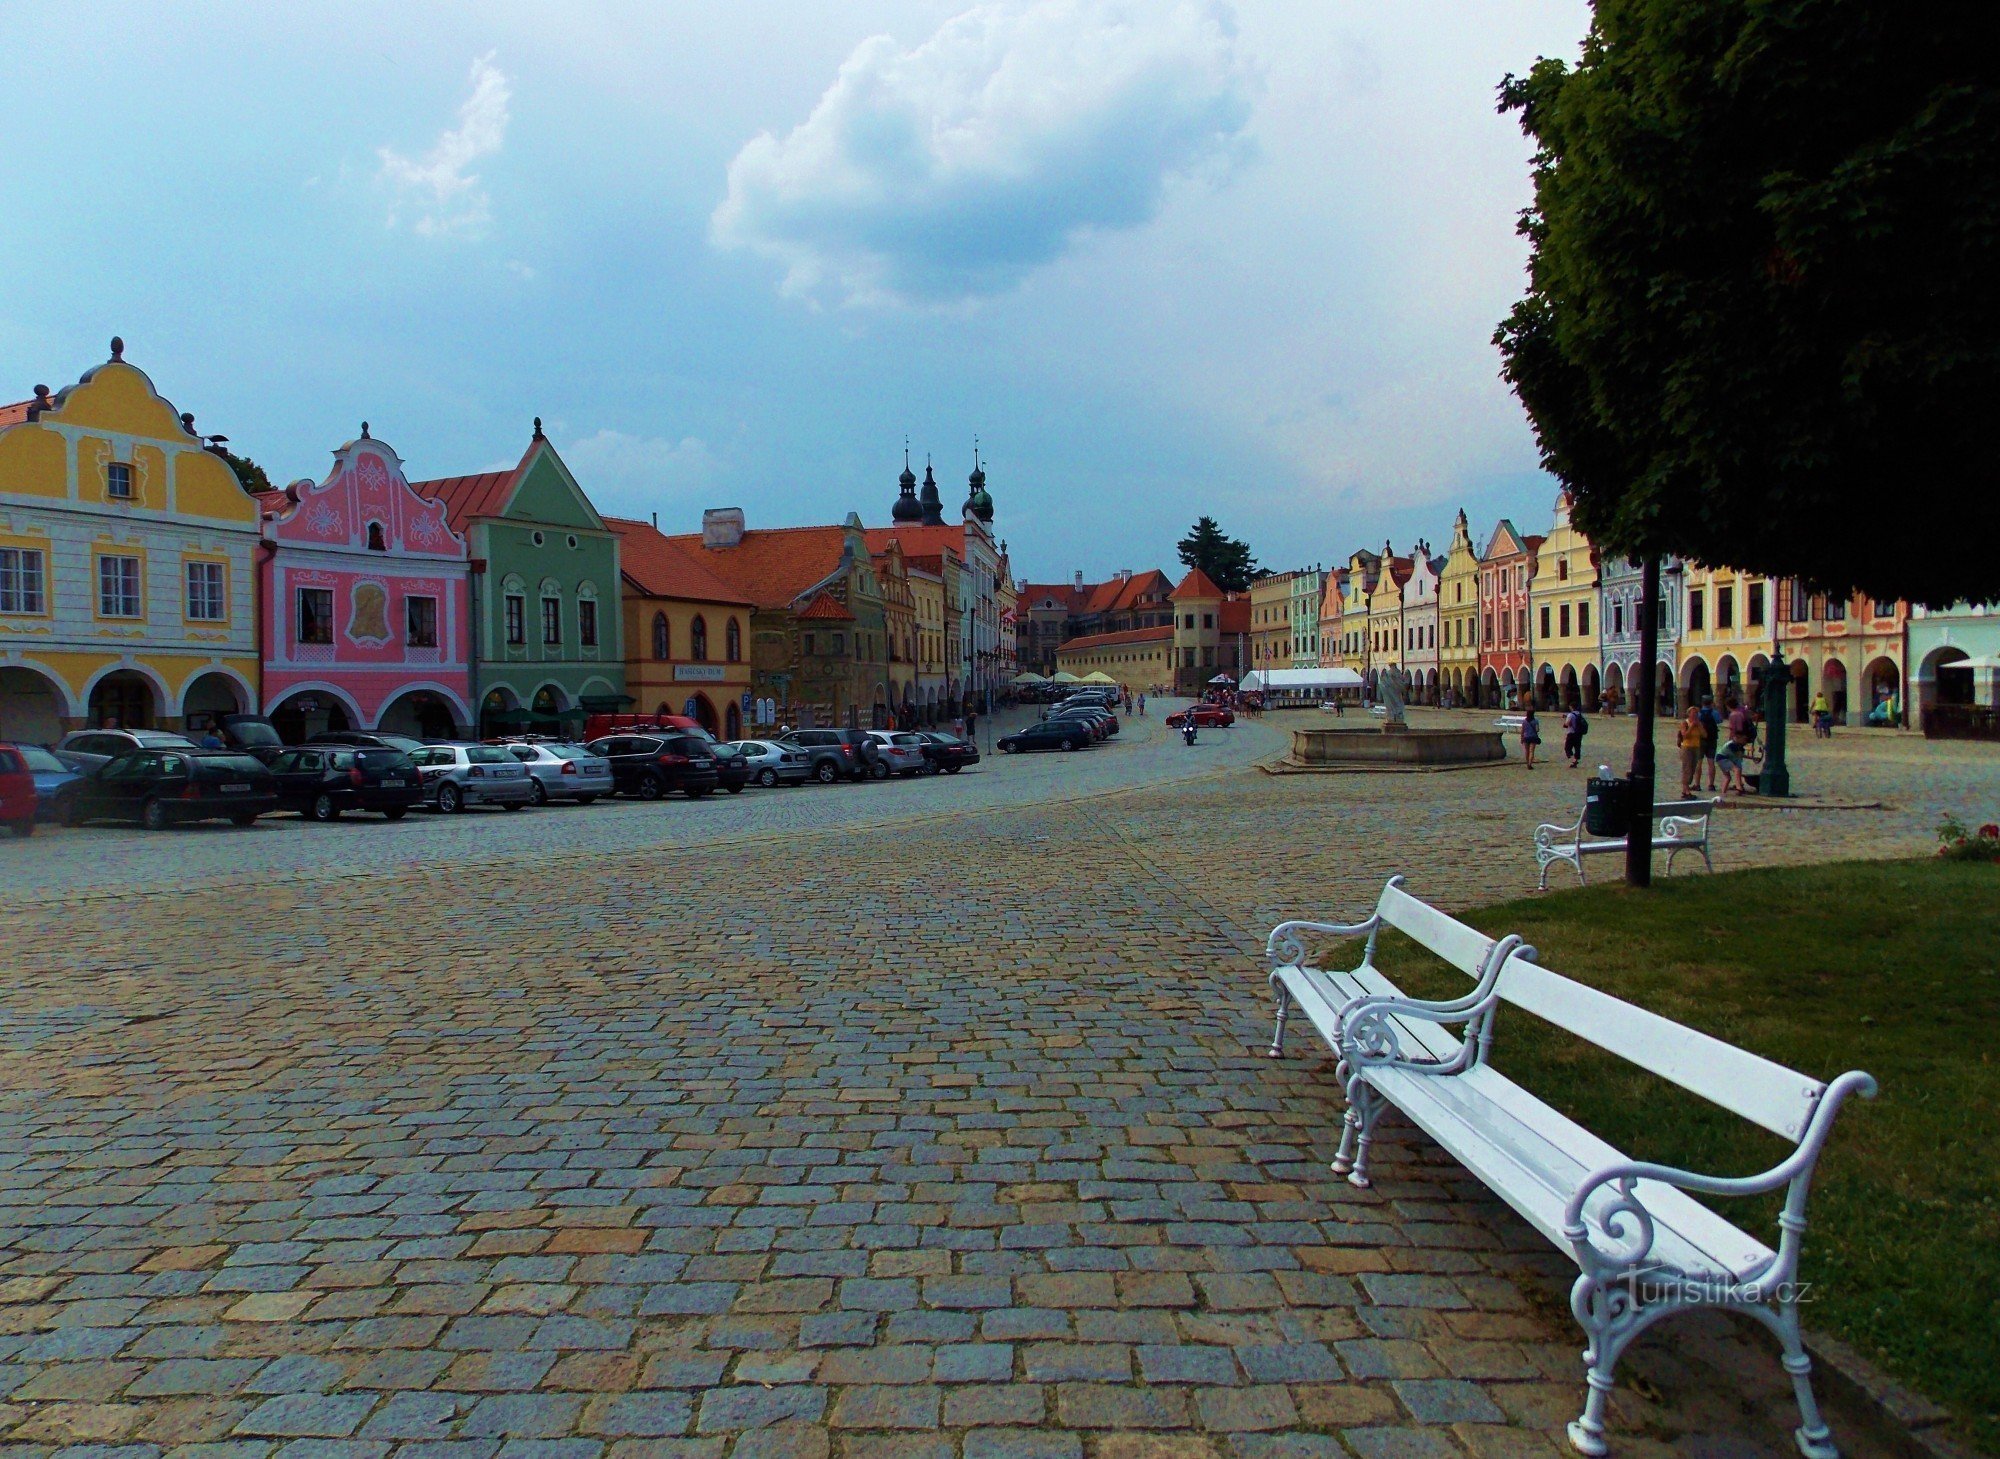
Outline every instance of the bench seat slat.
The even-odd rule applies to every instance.
[[[1561,1230],[1567,1201],[1592,1171],[1626,1159],[1621,1152],[1553,1109],[1486,1064],[1458,1075],[1441,1076],[1377,1067],[1369,1078],[1402,1112],[1562,1251],[1570,1250]],[[1771,1249],[1673,1186],[1642,1180],[1634,1188],[1656,1223],[1653,1256],[1686,1271],[1733,1279],[1757,1271],[1773,1257]],[[1586,1207],[1585,1219],[1595,1230],[1610,1195],[1607,1188]]]
[[[1499,979],[1499,998],[1608,1051],[1792,1142],[1801,1138],[1824,1085],[1783,1066],[1522,959],[1510,958]]]
[[[1347,971],[1292,966],[1278,969],[1276,979],[1289,992],[1299,1012],[1305,1015],[1331,1047],[1338,1048],[1338,1012],[1348,1002],[1359,996],[1405,996],[1373,966]],[[1443,1025],[1417,1021],[1395,1020],[1407,1054],[1446,1062],[1458,1053],[1462,1043]]]

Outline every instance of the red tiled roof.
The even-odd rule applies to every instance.
[[[280,515],[297,504],[288,489],[274,489],[266,491],[259,491],[251,493],[259,505],[260,515],[267,518]]]
[[[689,558],[759,607],[784,609],[795,599],[832,575],[838,566],[846,543],[845,530],[839,526],[747,530],[738,544],[727,548],[705,548],[701,534],[684,534],[667,537],[667,541],[682,550]]]
[[[1058,646],[1059,653],[1073,650],[1171,640],[1174,630],[1170,624],[1152,627],[1079,636],[1068,640]]]
[[[413,482],[409,485],[419,496],[443,503],[451,529],[463,535],[471,519],[496,516],[503,510],[515,484],[535,447],[532,441],[519,462],[511,469]]]
[[[927,526],[917,523],[881,528],[864,528],[864,539],[872,555],[883,552],[891,541],[897,542],[906,556],[936,554],[948,549],[963,562],[967,557],[964,525]]]
[[[0,406],[0,428],[25,422],[27,418],[27,410],[37,402],[31,400]]]
[[[620,538],[620,565],[625,576],[643,596],[738,605],[754,605],[754,600],[695,560],[649,523],[607,516],[606,523]]]
[[[1199,568],[1192,568],[1170,594],[1173,599],[1223,598],[1224,594],[1208,575]]]
[[[821,591],[797,616],[803,621],[855,621],[855,616],[829,592]]]

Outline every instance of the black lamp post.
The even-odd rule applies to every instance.
[[[1768,797],[1788,797],[1790,793],[1788,769],[1785,762],[1787,726],[1786,699],[1792,676],[1779,648],[1774,648],[1774,655],[1766,669],[1762,682],[1765,729],[1765,755],[1758,781],[1758,794]]]

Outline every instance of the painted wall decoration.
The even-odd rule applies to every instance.
[[[336,450],[333,468],[324,482],[299,481],[266,501],[265,536],[274,548],[262,571],[265,710],[290,734],[328,728],[382,729],[426,737],[464,732],[471,725],[469,565],[466,543],[446,522],[444,506],[412,492],[394,449],[369,435],[365,423],[361,436]]]

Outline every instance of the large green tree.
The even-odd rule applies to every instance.
[[[1189,568],[1199,568],[1219,587],[1228,592],[1244,591],[1254,579],[1269,574],[1259,569],[1247,543],[1225,535],[1214,518],[1204,515],[1193,526],[1189,535],[1177,544],[1180,561]]]
[[[1658,551],[1930,604],[2000,594],[2000,503],[1991,426],[2000,385],[2000,111],[1989,3],[1948,0],[1599,0],[1578,64],[1546,60],[1502,85],[1501,102],[1535,142],[1534,199],[1520,226],[1532,247],[1529,290],[1497,332],[1506,374],[1529,412],[1547,468],[1572,490],[1577,524],[1604,546],[1637,555]]]

